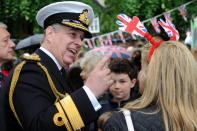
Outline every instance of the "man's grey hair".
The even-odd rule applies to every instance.
[[[58,24],[60,23],[57,23],[50,25],[54,28],[55,32],[59,32],[60,28],[64,25]],[[45,30],[44,32],[44,36],[40,43],[42,44],[45,38]]]
[[[0,22],[0,27],[7,29],[7,25],[2,22]]]
[[[64,25],[58,24],[60,23],[56,23],[52,25],[50,25],[54,28],[55,32],[59,32],[60,28]]]

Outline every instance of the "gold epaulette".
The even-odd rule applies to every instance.
[[[24,61],[23,61],[18,65],[17,66],[14,71],[13,74],[10,86],[9,97],[9,101],[10,107],[16,118],[21,127],[23,128],[22,124],[16,112],[13,102],[13,96],[16,85],[20,75],[20,73],[24,65],[29,62],[35,62],[35,64],[37,64],[45,73],[47,78],[52,91],[54,94],[56,98],[55,102],[53,103],[55,103],[60,100],[64,98],[65,96],[65,94],[60,93],[56,88],[49,73],[48,72],[47,68],[46,67],[42,65],[40,61],[41,61],[40,57],[36,54],[33,54],[29,56],[24,56]]]
[[[27,61],[36,61],[36,62],[41,60],[39,56],[40,55],[38,55],[34,53],[28,56],[23,56],[23,59]]]
[[[85,126],[81,116],[75,104],[70,95],[66,94],[66,95],[59,92],[56,88],[49,73],[48,72],[47,68],[41,64],[40,60],[41,60],[39,56],[37,54],[33,54],[29,56],[24,56],[24,61],[17,66],[14,71],[10,87],[9,96],[9,101],[10,107],[16,118],[21,127],[23,127],[21,122],[16,112],[13,102],[13,94],[22,69],[25,64],[29,62],[35,62],[45,73],[52,91],[56,98],[55,102],[54,102],[56,107],[58,111],[58,113],[54,114],[53,120],[55,125],[57,126],[61,126],[65,125],[68,131],[72,131],[73,130],[75,131],[80,129]]]

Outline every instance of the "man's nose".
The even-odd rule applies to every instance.
[[[11,40],[10,41],[9,45],[10,43],[10,47],[15,47],[16,46],[14,42]]]
[[[77,44],[79,47],[83,47],[82,46],[84,42],[83,39],[82,41],[80,37],[78,40],[77,38]]]

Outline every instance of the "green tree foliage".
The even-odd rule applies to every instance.
[[[99,16],[100,20],[101,34],[110,32],[118,29],[118,25],[114,22],[117,20],[116,15],[122,13],[124,13],[131,17],[135,15],[139,17],[141,21],[148,19],[179,6],[190,1],[191,0],[133,0],[105,0],[106,9],[102,10],[95,2],[95,0],[77,0],[88,4],[94,8],[95,16]],[[66,1],[64,0],[0,0],[0,21],[2,21],[8,25],[8,29],[12,35],[13,38],[23,38],[29,35],[42,32],[42,29],[38,25],[35,18],[38,10],[44,6],[51,3],[59,1]],[[177,10],[171,13],[173,19],[173,23],[175,24],[178,29],[183,39],[185,32],[189,27],[191,18],[197,15],[197,11],[196,9],[197,2],[194,2],[186,7],[187,11],[188,22],[184,21],[179,11]],[[155,32],[150,22],[144,23],[150,32]]]
[[[36,33],[42,32],[42,30],[37,23],[35,18],[38,11],[38,10],[44,6],[54,2],[61,1],[66,1],[64,0],[1,0],[0,3],[0,21],[2,21],[8,25],[8,29],[12,35],[13,38],[23,38]],[[100,11],[102,10],[92,1],[94,0],[80,0],[92,6],[97,16]]]
[[[139,17],[141,21],[146,20],[163,13],[179,6],[192,0],[143,0],[106,0],[105,2],[106,8],[100,17],[101,29],[102,33],[105,33],[113,31],[118,29],[119,26],[114,22],[119,19],[117,19],[116,15],[122,13],[123,13],[129,16],[130,17],[137,16]],[[197,5],[196,1],[191,4],[187,6],[186,5],[188,21],[186,23],[180,14],[179,10],[176,10],[171,13],[173,22],[180,33],[182,40],[185,36],[185,32],[190,26],[190,21],[192,17],[197,15],[197,10],[196,10],[194,5]],[[145,25],[149,32],[153,33],[155,32],[150,22],[146,22]],[[163,16],[162,16],[158,18],[163,18]]]
[[[46,4],[52,2],[52,0],[45,1],[37,0],[32,1],[28,0],[5,0],[0,2],[0,20],[4,22],[8,25],[8,30],[11,32],[12,36],[13,37],[18,38],[22,38],[27,36],[28,35],[32,35],[34,32],[34,30],[40,31],[39,30],[35,20],[36,12],[42,7]]]

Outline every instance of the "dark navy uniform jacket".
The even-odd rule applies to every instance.
[[[22,128],[18,123],[14,114],[10,107],[9,100],[10,83],[13,74],[13,70],[8,78],[5,83],[6,94],[5,99],[5,114],[7,130],[12,131],[16,130],[35,131],[64,131],[69,129],[65,127],[65,123],[61,123],[62,117],[55,117],[59,111],[55,104],[56,98],[53,93],[48,81],[46,74],[35,62],[27,62],[23,67],[20,74],[15,88],[13,94],[13,99],[12,97],[14,107],[20,121],[22,125]],[[41,64],[46,67],[48,71],[57,90],[62,94],[69,93],[70,97],[69,102],[72,100],[75,103],[65,107],[70,112],[74,111],[74,105],[79,113],[84,124],[86,125],[93,121],[97,118],[97,113],[94,109],[86,93],[83,88],[81,88],[71,93],[71,88],[66,80],[64,80],[61,74],[53,60],[41,50],[37,48],[36,53],[41,57]],[[74,126],[79,124],[79,119],[76,114],[68,113],[64,110],[65,109],[63,103],[61,103],[59,108],[63,109],[62,113],[71,127],[72,131],[74,128]],[[59,122],[56,123],[54,122],[56,118]]]

